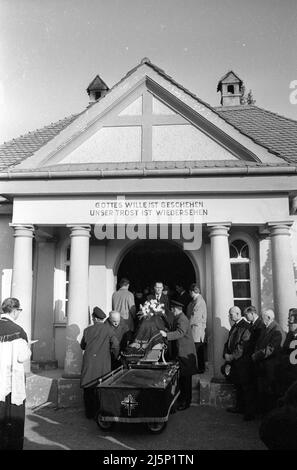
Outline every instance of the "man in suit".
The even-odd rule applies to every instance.
[[[262,316],[265,327],[255,346],[255,351],[251,356],[255,366],[257,381],[257,391],[258,395],[257,402],[260,413],[264,413],[272,409],[276,404],[276,397],[277,393],[275,387],[276,380],[275,373],[275,368],[278,356],[280,352],[281,346],[284,339],[284,333],[279,325],[275,320],[275,316],[273,310],[269,309],[264,312]]]
[[[199,286],[196,284],[192,284],[190,287],[190,293],[192,300],[188,305],[186,315],[190,322],[191,329],[195,345],[198,362],[198,373],[201,374],[205,372],[205,361],[204,356],[205,338],[207,315],[207,309],[205,301],[201,295]]]
[[[229,332],[228,338],[225,344],[223,354],[225,361],[231,365],[231,371],[228,380],[235,385],[236,393],[236,403],[235,407],[226,408],[228,412],[237,413],[243,413],[245,416],[247,412],[247,404],[250,398],[248,387],[249,375],[246,366],[248,361],[247,356],[247,348],[250,337],[249,324],[242,316],[240,308],[236,306],[234,306],[229,309],[229,319],[232,326]]]
[[[84,351],[81,375],[80,385],[83,389],[84,394],[85,412],[87,418],[93,418],[96,411],[96,385],[99,378],[111,371],[111,353],[117,359],[119,352],[119,344],[116,338],[110,330],[109,326],[104,323],[106,316],[104,312],[99,308],[95,307],[92,314],[92,319],[94,324],[88,327],[84,331],[80,346]]]
[[[149,295],[146,300],[156,299],[159,303],[164,305],[166,319],[168,324],[168,328],[171,329],[173,325],[174,320],[174,316],[170,309],[169,308],[169,304],[168,297],[163,293],[163,289],[164,287],[163,282],[159,281],[156,281],[154,285],[154,294]]]
[[[175,285],[175,289],[177,293],[175,300],[182,303],[184,306],[184,311],[186,314],[186,316],[188,316],[187,309],[188,306],[192,300],[192,298],[190,294],[186,291],[182,283],[181,284],[180,282]]]
[[[160,330],[161,335],[169,341],[176,341],[177,347],[177,358],[180,368],[180,391],[179,404],[177,408],[179,410],[183,410],[190,407],[192,398],[192,375],[197,374],[197,359],[194,341],[193,338],[189,321],[183,312],[183,304],[176,301],[172,301],[172,309],[175,319],[173,329],[173,331],[164,332],[164,330]]]
[[[130,283],[128,279],[124,278],[119,281],[119,289],[113,293],[112,298],[112,310],[119,312],[122,318],[127,324],[129,330],[132,334],[135,329],[135,323],[134,325],[136,315],[136,311],[134,295],[129,291],[129,287]]]

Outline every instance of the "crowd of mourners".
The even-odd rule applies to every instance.
[[[92,313],[92,324],[84,330],[80,346],[84,350],[81,376],[86,416],[93,419],[98,409],[97,382],[107,374],[121,366],[127,366],[130,361],[148,358],[148,354],[155,353],[161,348],[163,352],[162,360],[178,362],[180,394],[173,411],[182,411],[190,406],[192,398],[192,376],[206,371],[205,356],[207,308],[198,285],[193,283],[187,291],[181,282],[175,285],[175,290],[171,291],[161,281],[156,281],[152,289],[138,290],[133,293],[129,290],[130,284],[128,279],[121,279],[118,290],[112,294],[112,309],[107,317],[101,308],[95,306]],[[269,449],[297,449],[297,308],[291,308],[288,313],[288,333],[284,332],[276,321],[273,310],[268,309],[259,314],[254,306],[248,306],[243,311],[237,306],[232,306],[229,311],[230,330],[223,350],[221,371],[227,381],[234,385],[236,393],[235,405],[227,409],[228,412],[242,414],[245,422],[260,418],[260,437]],[[3,301],[0,322],[0,449],[22,449],[24,436],[25,402],[26,398],[24,364],[31,356],[30,343],[26,334],[16,321],[22,309],[17,298],[8,298]],[[147,300],[162,308],[155,310],[162,313],[144,317],[143,306]]]
[[[231,326],[224,348],[223,355],[225,362],[222,368],[222,372],[230,382],[234,384],[236,389],[236,405],[227,410],[230,412],[243,414],[243,419],[248,421],[259,417],[263,420],[260,427],[260,437],[269,449],[297,449],[297,328],[297,308],[291,308],[288,313],[288,333],[286,334],[275,320],[274,312],[270,309],[264,310],[261,317],[253,305],[244,309],[243,316],[239,307],[233,306],[229,311],[229,318]],[[285,432],[280,432],[281,428]]]

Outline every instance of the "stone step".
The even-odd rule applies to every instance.
[[[58,369],[58,361],[54,360],[50,361],[42,361],[44,362],[36,361],[31,361],[31,369],[33,373],[38,372],[44,370],[53,370]]]
[[[76,378],[63,378],[63,369],[56,369],[54,370],[44,370],[37,373],[30,373],[26,378],[26,387],[27,395],[26,406],[29,408],[35,408],[46,404],[50,404],[56,408],[83,407],[83,393],[80,387],[80,380]],[[235,395],[235,391],[233,385],[226,383],[223,378],[221,381],[215,381],[206,374],[197,375],[193,376],[192,403],[196,405],[209,405],[222,408],[234,405]]]

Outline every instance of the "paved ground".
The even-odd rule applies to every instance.
[[[171,415],[166,429],[159,435],[151,435],[142,424],[117,424],[112,431],[105,432],[99,429],[95,421],[86,419],[82,409],[58,409],[46,407],[27,411],[24,450],[135,450],[184,450],[188,449],[203,450],[255,450],[266,449],[258,436],[259,421],[243,422],[241,415],[228,414],[225,410],[207,406],[191,406],[191,408]]]

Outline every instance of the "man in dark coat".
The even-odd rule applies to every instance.
[[[294,308],[289,310],[289,314],[288,323],[289,331],[286,336],[284,343],[280,351],[275,370],[276,379],[277,391],[278,396],[281,397],[287,390],[293,382],[297,381],[297,365],[296,361],[297,357],[297,309]]]
[[[276,382],[275,371],[275,367],[284,337],[284,333],[278,323],[274,321],[275,316],[273,310],[269,309],[263,313],[263,320],[265,328],[256,344],[255,351],[251,356],[255,366],[257,381],[257,393],[258,395],[257,402],[260,413],[264,413],[272,409],[276,404],[277,395],[275,387]]]
[[[119,345],[119,352],[124,351],[128,343],[129,337],[129,329],[127,324],[121,317],[120,313],[116,311],[112,311],[109,313],[109,317],[106,321],[106,324],[110,329],[111,334],[116,337]],[[117,358],[112,355],[111,360],[111,367],[113,371],[122,364],[121,360]]]
[[[111,332],[109,327],[104,322],[106,315],[100,308],[95,307],[93,311],[92,317],[94,324],[88,327],[84,330],[83,337],[81,341],[81,347],[84,351],[82,368],[80,384],[84,392],[84,397],[85,409],[87,418],[93,418],[96,410],[96,384],[98,379],[111,371],[111,353],[117,359],[119,352],[119,344],[116,338]]]
[[[167,337],[168,341],[176,341],[177,351],[177,358],[180,368],[180,394],[178,410],[183,410],[190,407],[192,398],[192,375],[198,373],[196,351],[189,320],[188,319],[183,312],[183,304],[176,301],[171,302],[173,312],[175,319],[173,330],[166,332],[160,329],[160,332],[163,337]]]
[[[182,283],[180,282],[179,282],[175,285],[175,289],[177,293],[175,299],[173,299],[183,304],[184,306],[184,312],[185,312],[187,317],[189,318],[187,310],[187,308],[192,299],[191,295],[186,291]]]
[[[235,407],[226,408],[228,412],[237,413],[243,413],[245,416],[248,412],[248,404],[250,399],[249,392],[249,376],[247,372],[247,362],[248,364],[247,351],[248,343],[250,338],[249,325],[247,321],[242,317],[240,307],[234,306],[229,309],[229,318],[232,325],[226,342],[224,347],[223,356],[227,363],[231,364],[231,371],[228,380],[235,385],[236,393],[236,403]]]
[[[251,357],[255,350],[256,345],[261,335],[265,329],[265,326],[261,317],[258,315],[257,310],[254,306],[248,306],[244,311],[244,315],[249,323],[250,338],[247,347],[247,352],[248,360],[246,369],[249,379],[247,384],[248,390],[248,400],[246,404],[246,413],[244,419],[247,420],[251,420],[255,418],[257,413],[257,382],[255,366],[253,361]]]

